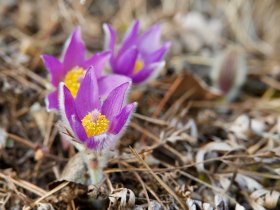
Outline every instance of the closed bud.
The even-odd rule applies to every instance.
[[[212,68],[210,76],[214,87],[218,88],[225,96],[227,100],[231,101],[235,99],[240,91],[240,87],[243,85],[246,80],[247,72],[247,66],[245,58],[245,54],[240,47],[233,46],[229,46],[224,52],[216,57]]]

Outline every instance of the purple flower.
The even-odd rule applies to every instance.
[[[119,49],[115,49],[116,41],[116,33],[112,26],[108,24],[104,24],[103,28],[105,32],[105,49],[109,49],[114,53],[110,59],[111,68],[114,73],[119,74],[126,75],[132,79],[133,83],[138,84],[143,82],[150,78],[154,75],[158,74],[165,64],[164,57],[171,45],[171,43],[167,42],[162,45],[160,40],[161,34],[160,25],[157,24],[153,26],[145,32],[139,36],[139,21],[135,21],[127,32],[125,36]]]
[[[93,68],[89,68],[82,82],[75,98],[71,94],[69,89],[62,83],[59,94],[60,108],[63,117],[76,138],[84,144],[89,149],[100,151],[113,145],[123,130],[136,107],[136,103],[125,105],[126,95],[130,82],[123,83],[111,91],[104,100],[100,100],[100,92],[101,94],[104,88],[98,85],[96,73]]]
[[[54,57],[50,55],[41,55],[43,61],[51,76],[51,82],[55,89],[53,92],[49,93],[46,99],[47,105],[48,110],[58,110],[59,107],[58,102],[58,87],[59,83],[63,81],[68,89],[69,89],[73,97],[75,98],[79,88],[82,80],[85,75],[87,67],[93,66],[95,70],[95,73],[98,79],[102,83],[101,86],[104,86],[102,96],[106,97],[106,95],[108,92],[122,83],[128,81],[128,78],[124,77],[120,77],[116,75],[111,75],[105,78],[101,75],[105,64],[108,60],[111,55],[111,51],[106,51],[94,54],[88,60],[86,57],[86,50],[85,45],[81,37],[81,31],[79,27],[76,27],[69,38],[65,44],[64,50],[61,61]],[[103,84],[105,80],[108,84]]]

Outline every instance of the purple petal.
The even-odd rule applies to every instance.
[[[101,113],[106,116],[106,118],[110,121],[119,113],[123,105],[125,99],[126,93],[127,90],[130,84],[131,83],[127,82],[119,86],[113,90],[111,92],[106,99],[103,104],[101,109]]]
[[[65,45],[65,50],[63,54],[63,58],[64,71],[66,72],[75,67],[81,65],[81,63],[85,60],[86,52],[85,46],[84,43],[81,38],[81,31],[79,27],[77,27],[72,33]]]
[[[124,128],[132,114],[135,109],[137,105],[137,103],[133,103],[125,106],[121,111],[112,121],[110,125],[109,132],[116,135],[117,134],[119,134],[123,128]]]
[[[105,151],[114,146],[114,136],[107,133],[104,133],[97,136],[94,136],[90,138],[88,138],[86,144],[88,149],[99,151]]]
[[[161,61],[170,47],[171,46],[171,42],[168,42],[164,44],[163,47],[162,47],[154,52],[150,54],[146,55],[144,55],[145,62],[150,63],[152,63]]]
[[[76,134],[80,141],[85,142],[87,140],[87,136],[84,128],[80,120],[76,118],[78,117],[75,115],[73,115],[71,121],[72,119],[72,128],[73,130]]]
[[[75,105],[74,100],[68,88],[62,83],[61,84],[62,86],[60,87],[59,94],[59,107],[61,112],[62,118],[67,118],[62,120],[67,120],[72,129],[73,128],[72,119],[72,115],[76,115]]]
[[[91,150],[97,150],[99,146],[100,142],[95,139],[95,136],[92,137],[87,139],[86,144],[87,148]]]
[[[161,39],[161,33],[160,26],[161,25],[157,24],[153,26],[145,32],[139,37],[137,47],[138,45],[138,49],[140,49],[141,53],[148,54],[154,51],[159,49],[161,46],[160,37]]]
[[[57,110],[59,110],[58,97],[58,91],[56,90],[48,94],[48,96],[46,98],[46,106],[48,111]]]
[[[90,68],[88,67],[93,66],[95,70],[95,73],[97,78],[101,77],[101,76],[103,72],[102,72],[106,63],[110,57],[111,55],[111,51],[103,51],[105,52],[96,53],[90,57],[87,61],[85,61],[81,67],[83,67],[85,69]]]
[[[123,75],[113,74],[109,74],[111,75],[101,77],[98,81],[99,91],[100,96],[103,98],[107,98],[109,93],[114,89],[124,83],[130,82],[131,80],[131,78]]]
[[[112,26],[109,24],[103,24],[103,29],[105,34],[105,38],[104,49],[109,50],[111,50],[113,54],[112,58],[114,55],[114,51],[116,35],[114,30]]]
[[[115,49],[116,35],[115,31],[111,25],[107,24],[103,24],[103,29],[105,34],[104,49],[107,50],[111,50],[112,55],[111,55],[110,59],[110,63],[113,70],[114,70],[116,66],[115,53]]]
[[[116,140],[117,140],[115,135],[114,135],[107,133],[106,137],[102,143],[99,147],[99,149],[100,149],[105,152],[111,149],[112,151],[115,148],[116,144]]]
[[[81,83],[80,87],[77,93],[77,96],[75,100],[75,103],[78,116],[81,119],[90,112],[95,109],[100,109],[99,92],[98,84],[97,81],[94,68],[90,67],[87,71],[87,72],[84,78]]]
[[[125,51],[120,57],[117,62],[117,65],[115,70],[114,68],[114,72],[120,74],[126,75],[130,75],[133,71],[135,66],[135,63],[139,54],[139,53],[136,47],[135,46]]]
[[[137,38],[138,33],[139,29],[140,22],[137,20],[131,25],[130,29],[127,32],[124,39],[123,40],[122,45],[121,43],[121,48],[119,49],[118,54],[120,55],[129,48],[133,45],[136,44]]]
[[[106,133],[104,133],[102,134],[88,138],[86,144],[88,149],[95,150],[99,150],[99,151],[104,149],[108,146],[106,142],[112,137]]]
[[[154,63],[149,65],[150,66],[145,67],[137,73],[131,76],[133,83],[138,84],[147,80],[147,79],[151,79],[156,77],[159,73],[161,69],[165,66],[165,61],[161,61],[163,62]]]
[[[52,56],[48,55],[42,55],[41,57],[44,63],[44,64],[49,72],[51,76],[51,83],[56,87],[58,87],[59,82],[63,80],[64,76],[63,68],[62,64],[59,60]]]
[[[61,83],[59,95],[59,99],[60,105],[59,103],[61,114],[63,121],[67,120],[67,121],[79,140],[84,141],[88,138],[87,137],[84,129],[79,118],[78,117],[75,108],[75,104],[74,99],[68,88],[62,83]],[[65,119],[63,119],[63,118],[67,118]]]

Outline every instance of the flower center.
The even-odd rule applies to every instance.
[[[135,64],[134,71],[133,69],[133,74],[135,74],[139,72],[143,67],[144,66],[144,62],[142,60],[138,59],[137,60]]]
[[[82,124],[85,130],[88,137],[90,137],[98,135],[106,131],[108,131],[107,130],[109,126],[109,120],[107,120],[106,116],[101,114],[98,110],[97,111],[96,109],[91,112],[88,113],[82,120]]]
[[[79,67],[75,67],[69,71],[66,75],[64,81],[65,85],[70,91],[73,97],[75,98],[77,94],[79,87],[80,87],[80,83],[83,78],[85,75],[85,70],[83,68]]]

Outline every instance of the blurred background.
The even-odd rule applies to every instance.
[[[118,32],[118,44],[134,19],[140,19],[142,32],[155,23],[160,23],[162,32],[162,41],[172,41],[172,46],[166,58],[166,66],[157,79],[132,91],[130,100],[136,100],[139,104],[136,114],[126,134],[122,139],[119,146],[120,158],[109,162],[107,176],[115,190],[122,187],[132,189],[137,199],[135,206],[142,205],[151,209],[183,209],[172,194],[168,193],[156,182],[151,174],[145,173],[140,174],[148,186],[149,196],[158,207],[153,207],[139,183],[135,186],[135,181],[129,173],[114,172],[113,168],[128,167],[127,163],[122,165],[121,161],[125,162],[131,153],[127,146],[131,146],[141,154],[150,166],[164,169],[202,161],[206,157],[219,157],[235,150],[234,155],[247,155],[253,159],[247,161],[239,156],[229,162],[217,161],[206,166],[193,165],[183,171],[162,172],[162,178],[184,202],[188,199],[192,199],[215,204],[214,197],[220,192],[217,188],[222,189],[229,207],[234,208],[237,201],[247,209],[276,209],[279,196],[279,173],[278,164],[280,122],[278,118],[280,107],[279,95],[280,87],[280,0],[228,0],[71,0],[0,0],[0,170],[1,180],[9,176],[27,181],[42,190],[48,190],[48,184],[56,179],[66,162],[75,152],[73,148],[65,152],[61,147],[59,134],[55,125],[59,116],[45,110],[44,98],[51,88],[48,72],[44,67],[40,57],[41,54],[50,54],[60,57],[65,41],[75,26],[81,26],[82,35],[89,53],[102,50],[104,41],[102,23],[111,23]],[[10,188],[7,183],[15,183],[11,181],[1,185],[2,198],[6,202],[1,206],[7,209],[18,209],[23,205],[43,194],[20,190],[27,198],[22,198],[15,188]],[[76,209],[74,204],[59,200],[48,202],[63,208]],[[264,160],[249,156],[264,154],[276,154]],[[252,194],[255,189],[272,190],[276,193],[268,197],[268,190]],[[111,185],[106,182],[103,193],[108,197]],[[140,167],[137,161],[128,162],[135,167]],[[81,195],[72,195],[75,199]]]
[[[42,65],[40,55],[44,53],[60,55],[62,45],[74,26],[81,25],[84,39],[89,51],[101,50],[103,45],[103,38],[102,23],[109,22],[118,30],[118,39],[123,38],[122,34],[126,31],[134,19],[140,19],[142,31],[155,23],[161,23],[163,40],[172,40],[172,46],[167,60],[169,71],[173,70],[177,73],[187,68],[206,79],[210,78],[214,86],[218,86],[217,81],[217,76],[211,76],[211,69],[229,48],[238,48],[234,59],[242,60],[243,76],[241,71],[231,70],[234,75],[241,75],[239,83],[244,83],[244,79],[247,73],[253,77],[258,77],[258,75],[278,74],[279,68],[279,26],[279,2],[275,0],[267,1],[243,1],[239,0],[225,1],[214,0],[208,1],[175,0],[177,1],[159,0],[150,1],[140,0],[128,1],[124,0],[114,1],[107,0],[55,1],[31,1],[2,0],[0,10],[1,19],[0,24],[0,47],[2,55],[7,55],[19,64],[29,68],[33,72],[42,76],[43,81],[47,76],[46,71],[41,71]],[[248,85],[258,85],[257,90],[261,89],[261,84],[254,80]],[[229,99],[234,99],[237,94],[233,94]],[[12,74],[1,72],[2,75]],[[266,77],[264,83],[269,82]]]

